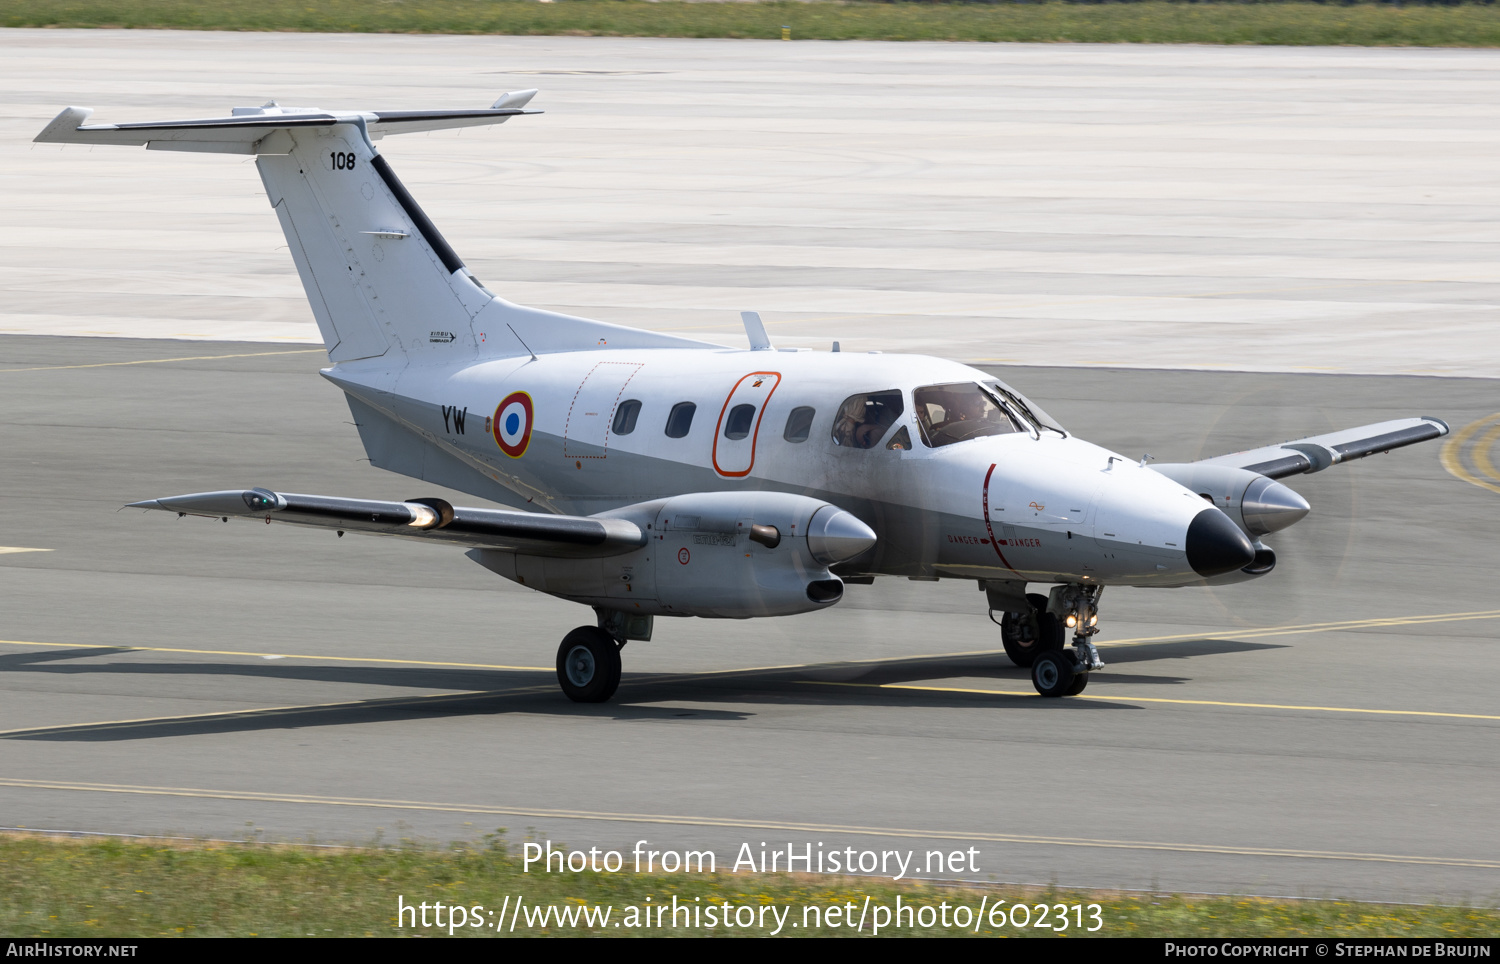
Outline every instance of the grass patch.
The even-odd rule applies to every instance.
[[[270,31],[618,36],[780,39],[782,25],[791,26],[793,39],[910,41],[1198,43],[1202,44],[1500,46],[1500,9],[1493,5],[1418,6],[1300,3],[1002,3],[994,4],[813,2],[718,3],[646,2],[639,0],[560,0],[554,3],[512,0],[258,0],[252,4],[225,0],[0,0],[0,25],[8,27],[103,27]]]
[[[523,907],[611,908],[609,925],[528,926],[523,909],[515,934],[654,936],[663,934],[736,936],[765,935],[773,927],[630,927],[628,910],[665,904],[699,908],[773,908],[786,915],[782,935],[855,935],[854,921],[865,906],[929,908],[934,924],[885,928],[887,934],[973,934],[974,927],[957,927],[961,907],[1026,904],[1034,921],[1038,904],[1082,904],[1085,926],[1091,926],[1092,904],[1099,905],[1100,936],[1183,937],[1487,937],[1500,931],[1500,914],[1492,909],[1361,904],[1348,902],[1090,893],[1001,887],[966,889],[863,879],[751,874],[527,874],[498,834],[485,846],[448,849],[337,849],[256,844],[234,845],[51,839],[26,836],[0,837],[0,932],[19,937],[283,936],[444,935],[447,929],[397,926],[397,900],[498,911],[524,896]],[[1052,930],[993,924],[987,914],[977,935],[1052,936]],[[490,928],[458,927],[454,936],[494,935]],[[935,923],[946,902],[948,927]]]

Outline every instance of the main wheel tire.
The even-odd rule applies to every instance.
[[[612,697],[620,681],[621,665],[619,647],[609,635],[597,627],[585,626],[571,631],[563,640],[557,653],[557,674],[561,689],[570,700],[583,703],[598,703],[607,701]]]
[[[1032,665],[1032,681],[1039,694],[1044,697],[1058,697],[1069,695],[1076,681],[1081,676],[1076,670],[1072,655],[1062,650],[1050,650],[1038,654]]]
[[[1045,611],[1049,600],[1042,594],[1028,594],[1026,598],[1033,608],[1032,613],[1007,613],[1001,618],[1002,643],[1009,658],[1019,667],[1026,668],[1032,666],[1037,655],[1043,651],[1063,648],[1064,638],[1063,627],[1058,619]]]
[[[1035,614],[1025,613],[1004,613],[1001,623],[1002,644],[1009,659],[1018,667],[1028,668],[1042,648],[1037,645],[1038,630]]]
[[[1062,651],[1065,647],[1065,638],[1066,632],[1062,620],[1055,615],[1044,611],[1037,614],[1038,630],[1038,644],[1042,651]]]

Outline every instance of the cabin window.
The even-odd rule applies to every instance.
[[[665,433],[669,438],[684,438],[689,432],[696,409],[695,403],[687,402],[681,402],[672,407],[666,424]]]
[[[815,413],[815,408],[803,406],[796,408],[789,414],[784,432],[784,439],[789,442],[798,443],[806,441],[809,437],[812,423]]]
[[[612,425],[612,432],[616,435],[627,435],[634,431],[642,404],[641,400],[628,400],[617,406]]]
[[[753,423],[755,411],[755,406],[748,404],[740,404],[731,409],[725,422],[724,435],[727,439],[736,440],[744,439],[748,436]]]
[[[904,404],[899,389],[879,392],[854,395],[844,401],[834,422],[832,437],[836,444],[845,447],[865,449],[874,448],[904,411]]]
[[[1001,398],[975,381],[918,388],[913,395],[920,435],[928,447],[935,448],[974,438],[1022,432],[1030,434],[1029,426],[1023,424],[1015,406],[1001,403]]]

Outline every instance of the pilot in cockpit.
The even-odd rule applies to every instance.
[[[840,446],[861,449],[875,448],[891,426],[901,415],[903,408],[900,390],[853,395],[841,405],[833,427],[833,439]]]

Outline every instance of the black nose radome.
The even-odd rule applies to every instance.
[[[1188,528],[1185,542],[1187,559],[1194,571],[1206,578],[1239,570],[1254,561],[1255,551],[1249,539],[1231,519],[1217,508],[1206,508],[1195,516]]]

